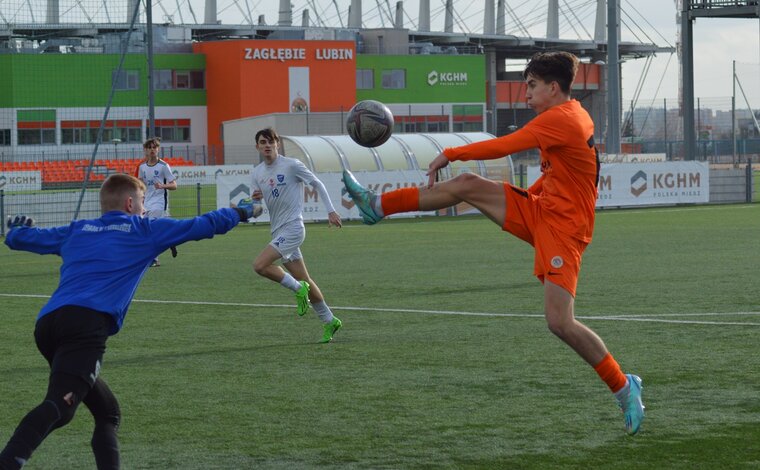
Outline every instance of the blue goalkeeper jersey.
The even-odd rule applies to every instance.
[[[71,225],[53,228],[19,227],[8,232],[4,243],[12,249],[27,251],[40,254],[56,254],[62,257],[59,285],[39,314],[38,319],[63,306],[70,305],[84,307],[108,314],[114,319],[111,336],[121,329],[126,313],[140,281],[156,256],[170,247],[192,240],[211,238],[216,234],[225,234],[240,222],[239,214],[233,209],[224,208],[190,219],[178,220],[169,218],[151,219],[116,211],[108,212],[97,219],[72,221]]]

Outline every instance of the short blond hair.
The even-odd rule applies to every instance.
[[[102,213],[117,210],[123,210],[125,200],[130,197],[134,198],[138,197],[138,191],[144,192],[146,188],[145,184],[139,179],[127,174],[117,173],[109,176],[103,183],[100,190],[100,203]]]

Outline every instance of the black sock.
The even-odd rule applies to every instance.
[[[113,469],[118,470],[120,467],[120,462],[119,445],[117,435],[118,425],[111,422],[101,422],[96,424],[91,443],[98,470],[109,470]]]
[[[30,458],[33,451],[38,447],[60,418],[60,413],[58,407],[52,401],[46,400],[28,413],[22,420],[7,444],[0,454],[0,469],[19,469]]]

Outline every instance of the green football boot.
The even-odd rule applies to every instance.
[[[300,281],[301,286],[299,290],[295,292],[297,303],[297,312],[299,316],[305,315],[309,309],[309,299],[308,295],[310,290],[310,284],[306,281]]]
[[[331,322],[324,324],[324,333],[320,343],[328,343],[332,341],[334,335],[342,326],[341,320],[334,316]]]

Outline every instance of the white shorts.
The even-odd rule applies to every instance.
[[[149,218],[154,218],[152,219],[167,217],[168,215],[168,211],[165,211],[161,209],[156,209],[152,210],[146,210],[144,214],[144,217]]]
[[[305,239],[305,226],[299,221],[295,221],[284,225],[278,228],[272,235],[272,240],[270,244],[281,256],[284,262],[291,262],[302,258],[300,247],[303,243]]]

